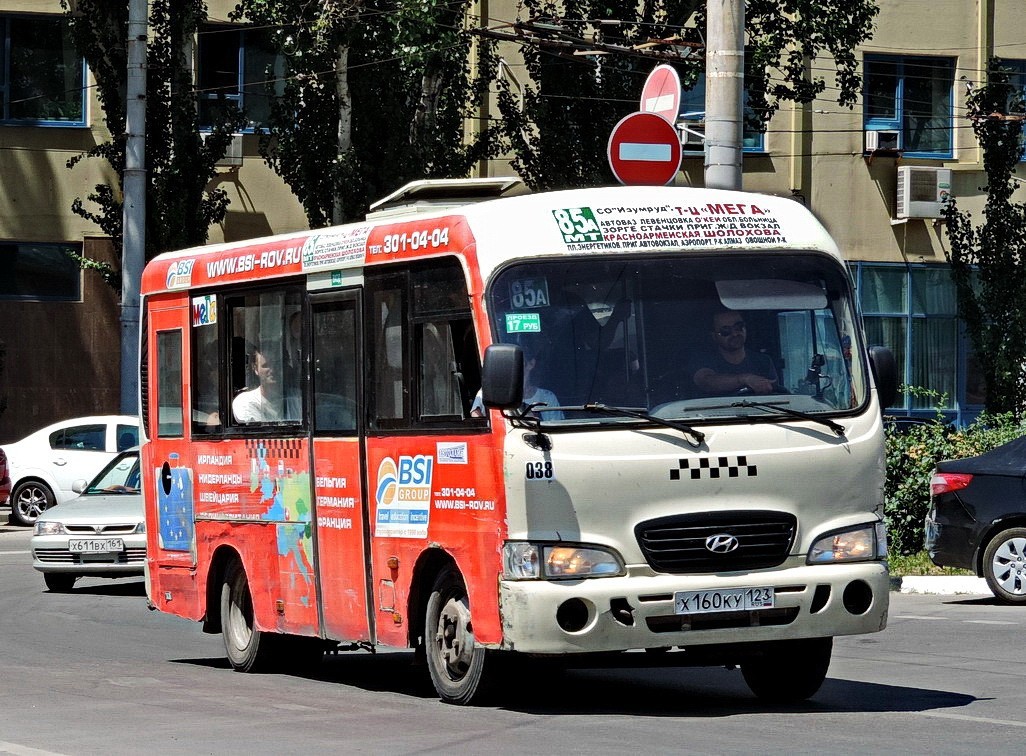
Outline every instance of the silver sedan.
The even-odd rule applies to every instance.
[[[137,449],[119,454],[92,482],[78,481],[74,486],[81,496],[42,512],[36,521],[30,545],[35,569],[42,572],[46,585],[51,591],[64,592],[71,590],[78,577],[118,577],[143,575],[146,552],[146,541],[143,502],[140,490],[139,455]]]

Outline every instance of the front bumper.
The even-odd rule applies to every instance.
[[[889,597],[889,574],[885,562],[809,566],[795,558],[786,568],[733,575],[669,575],[653,573],[646,565],[629,567],[627,576],[567,582],[545,581],[500,581],[500,606],[503,628],[502,649],[537,654],[584,653],[837,636],[878,632],[886,626]],[[773,586],[777,598],[772,610],[688,615],[674,614],[674,592],[682,591]]]
[[[118,537],[123,538],[125,547],[123,551],[94,553],[83,553],[71,552],[69,548],[69,538],[63,535],[45,536],[33,536],[30,543],[33,561],[33,568],[43,573],[65,573],[83,576],[119,576],[142,575],[144,571],[146,552],[146,534],[132,534]]]

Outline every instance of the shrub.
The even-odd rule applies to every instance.
[[[924,538],[923,527],[930,500],[929,482],[938,461],[979,455],[1026,433],[1026,423],[1017,421],[1011,413],[996,415],[982,415],[968,427],[960,428],[945,423],[939,412],[933,421],[902,429],[893,424],[888,424],[885,434],[886,463],[885,512],[891,554],[910,555],[922,550]]]

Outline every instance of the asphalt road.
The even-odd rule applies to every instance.
[[[1026,609],[998,606],[990,596],[892,595],[890,626],[877,635],[837,639],[828,681],[812,701],[789,707],[767,707],[751,697],[738,672],[721,669],[624,670],[539,673],[519,681],[517,694],[493,706],[462,708],[440,704],[424,683],[423,671],[410,665],[410,653],[348,654],[327,658],[315,675],[243,675],[228,670],[219,637],[202,635],[199,625],[146,610],[141,579],[81,580],[72,594],[50,594],[30,565],[27,530],[0,526],[0,691],[6,711],[0,718],[0,753],[40,756],[45,754],[196,753],[354,753],[621,754],[628,750],[646,753],[969,753],[1019,749],[1026,736],[1025,649],[1021,640],[1026,622]]]

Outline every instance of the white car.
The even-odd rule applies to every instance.
[[[12,521],[29,527],[43,511],[77,496],[72,487],[76,480],[91,480],[120,452],[138,445],[139,421],[137,417],[113,415],[75,418],[49,425],[16,442],[4,446],[8,461],[11,490],[9,500]]]
[[[144,507],[140,487],[140,469],[138,449],[133,449],[118,456],[91,482],[77,481],[74,487],[83,494],[42,513],[36,519],[30,545],[34,568],[42,573],[47,587],[53,592],[65,592],[71,590],[77,578],[85,576],[114,578],[144,574],[146,547]]]

